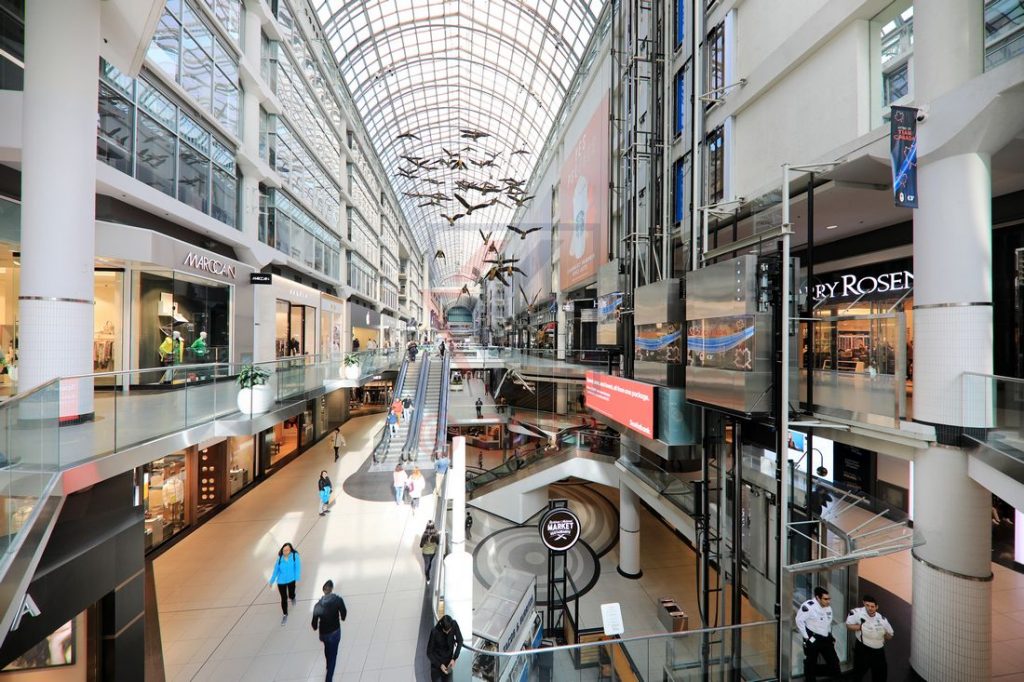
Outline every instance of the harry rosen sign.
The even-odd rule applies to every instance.
[[[586,406],[650,438],[654,438],[654,386],[648,384],[594,372],[587,372],[585,384]]]

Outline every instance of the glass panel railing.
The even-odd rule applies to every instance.
[[[808,324],[806,318],[801,325],[803,342],[797,354],[796,364],[799,368],[799,395],[802,403],[808,403],[808,374],[811,374],[814,412],[856,419],[867,423],[883,420],[891,425],[912,416],[912,403],[905,314],[900,312],[879,314],[823,317],[813,319],[813,348],[808,350]]]
[[[636,452],[628,451],[623,449],[620,453],[618,463],[645,482],[660,495],[664,497],[687,514],[693,515],[697,513],[697,491],[700,481],[695,479],[695,474],[669,472],[661,466]]]
[[[973,441],[1010,458],[1014,462],[1024,463],[1024,379],[964,372],[961,379],[961,395],[962,423],[965,427],[965,436]]]
[[[777,625],[773,620],[741,625],[635,637],[604,637],[600,641],[511,652],[482,651],[480,639],[468,647],[474,672],[480,679],[528,679],[581,680],[604,679],[626,681],[653,680],[670,680],[677,682],[713,679],[742,679],[748,682],[779,679],[776,640]]]

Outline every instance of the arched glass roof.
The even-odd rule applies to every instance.
[[[440,249],[445,257],[433,259],[433,285],[461,287],[465,280],[452,275],[484,272],[489,242],[499,248],[518,204],[528,200],[522,193],[583,55],[605,0],[314,0],[329,44],[421,248],[432,257]],[[475,209],[450,223],[448,218],[467,213],[466,203]]]

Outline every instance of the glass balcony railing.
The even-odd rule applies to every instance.
[[[486,651],[475,645],[466,646],[472,656],[474,675],[486,679],[489,671],[503,671],[502,679],[535,679],[529,671],[549,671],[550,675],[538,672],[539,679],[553,679],[562,682],[602,679],[626,681],[653,680],[670,680],[678,682],[712,679],[742,679],[748,682],[777,679],[777,624],[773,620],[748,624],[645,636],[605,638],[597,641],[513,652]]]
[[[402,355],[378,350],[327,359],[316,356],[294,356],[254,365],[268,374],[264,386],[252,391],[242,391],[237,380],[243,365],[225,363],[182,365],[58,378],[0,404],[0,550],[10,552],[18,543],[18,536],[57,475],[110,454],[218,420],[244,420],[279,405],[301,400],[328,387],[348,370],[355,380],[366,379],[400,362]],[[5,569],[6,556],[0,560],[0,569]]]
[[[1024,379],[972,373],[963,373],[961,383],[962,422],[965,427],[964,435],[970,440],[985,447],[988,453],[999,453],[988,462],[1018,480],[1024,480]]]
[[[695,474],[675,473],[669,472],[657,464],[633,451],[623,450],[617,462],[628,471],[647,483],[653,490],[687,514],[694,515],[698,513],[698,489],[701,483],[699,479],[694,478]]]

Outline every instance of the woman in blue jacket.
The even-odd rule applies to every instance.
[[[293,547],[291,543],[284,543],[278,553],[278,557],[274,567],[272,575],[268,584],[273,586],[276,582],[281,598],[281,606],[283,614],[282,625],[286,623],[288,615],[288,598],[294,605],[296,598],[296,584],[301,576],[301,562],[299,554]]]

